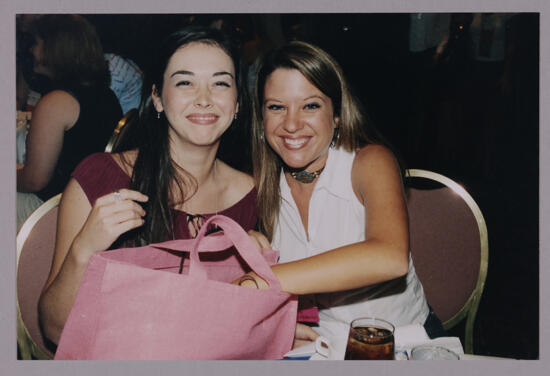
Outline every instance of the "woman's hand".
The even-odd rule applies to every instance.
[[[78,250],[80,260],[86,263],[93,253],[108,249],[120,235],[128,231],[143,225],[145,212],[138,202],[146,202],[148,197],[137,191],[126,189],[122,189],[103,196],[97,199],[93,206],[91,211],[82,228],[75,238],[73,244],[73,249]]]
[[[254,272],[250,272],[233,281],[232,284],[240,285],[241,286],[263,290],[268,289],[269,285]],[[248,234],[258,249],[261,254],[264,249],[272,249],[269,240],[261,233],[253,230],[249,230]]]
[[[304,324],[296,323],[296,329],[292,349],[299,347],[311,342],[315,341],[320,335],[310,327]]]
[[[272,249],[269,240],[261,233],[253,230],[249,230],[248,233],[251,239],[254,243],[255,243],[261,254],[263,249]]]

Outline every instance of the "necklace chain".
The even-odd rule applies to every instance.
[[[302,183],[308,184],[313,182],[315,178],[319,177],[325,167],[322,167],[322,168],[318,170],[313,172],[309,172],[305,170],[299,171],[291,171],[290,174],[292,177]]]

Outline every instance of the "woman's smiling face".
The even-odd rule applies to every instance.
[[[199,42],[193,42],[178,49],[171,57],[164,73],[162,93],[153,88],[153,99],[156,110],[164,113],[170,125],[170,137],[172,141],[187,143],[199,146],[210,145],[219,142],[221,136],[230,125],[238,109],[237,92],[235,78],[235,68],[232,60],[228,54],[218,46]]]
[[[265,137],[270,146],[282,159],[287,166],[298,169],[317,170],[323,167],[328,156],[328,152],[338,120],[334,115],[332,101],[308,80],[296,69],[278,68],[269,75],[266,81],[264,89],[264,100],[262,108],[265,130]]]

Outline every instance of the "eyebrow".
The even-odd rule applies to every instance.
[[[179,74],[184,75],[192,75],[193,77],[194,73],[193,72],[184,70],[178,70],[170,75],[170,77],[174,77],[174,76]],[[220,71],[222,72],[215,72],[212,77],[228,75],[229,76],[232,78],[234,78],[233,74],[230,73],[225,71]]]
[[[322,96],[316,95],[312,95],[301,100],[304,101],[304,102],[313,99],[318,99],[322,101],[323,102],[325,102],[325,100]],[[265,98],[264,99],[264,103],[268,101],[281,102],[283,102],[280,100],[275,98],[271,98],[267,97]]]
[[[318,99],[324,102],[325,102],[325,98],[321,97],[323,96],[317,95],[312,95],[312,96],[305,98],[304,101],[307,101],[313,99]]]

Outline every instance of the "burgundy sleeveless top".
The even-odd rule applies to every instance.
[[[83,160],[72,173],[72,177],[78,182],[86,195],[91,205],[100,197],[112,192],[117,189],[129,188],[130,178],[122,169],[109,153],[95,153]],[[256,188],[252,188],[242,199],[230,207],[217,212],[231,218],[241,225],[244,230],[247,231],[256,228],[257,221],[256,200],[257,193]],[[187,239],[195,236],[196,231],[190,223],[193,222],[196,226],[198,220],[204,221],[216,213],[202,213],[193,215],[185,212],[173,209],[175,221],[175,233],[174,235],[176,239]]]

